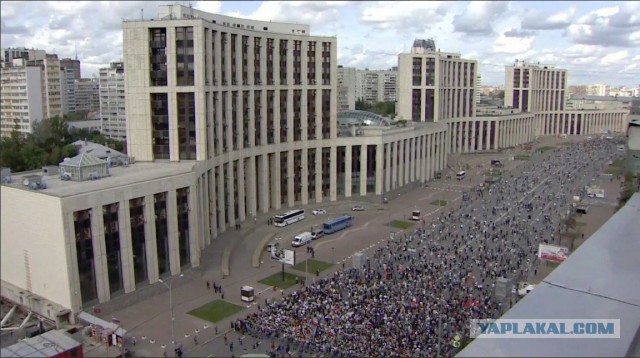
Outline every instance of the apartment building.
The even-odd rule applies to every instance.
[[[78,80],[82,78],[81,75],[81,64],[80,60],[76,59],[65,58],[60,60],[60,66],[63,68],[70,70],[73,74],[73,78],[74,80]]]
[[[398,71],[393,69],[385,70],[372,70],[367,69],[363,70],[356,70],[355,94],[356,100],[361,100],[370,104],[378,102],[393,102],[397,100],[397,81]]]
[[[112,62],[109,67],[99,69],[99,85],[100,105],[101,133],[107,137],[118,140],[126,140],[126,122],[125,99],[125,70],[123,62]]]
[[[44,60],[46,56],[46,51],[37,49],[29,49],[23,47],[19,48],[4,48],[0,54],[0,63],[2,67],[7,66],[11,66],[14,59],[18,58],[23,59],[27,61]]]
[[[338,66],[337,73],[338,89],[338,102],[337,106],[339,111],[351,110],[355,110],[355,103],[357,99],[356,92],[356,69],[352,67],[348,67]]]
[[[62,115],[62,91],[60,67],[57,55],[47,54],[40,50],[17,50],[3,50],[3,56],[13,59],[9,62],[2,61],[2,92],[1,135],[8,136],[15,127],[20,132],[26,134],[32,132],[34,124],[42,119]],[[36,67],[40,72],[39,76],[35,74]]]
[[[0,117],[0,128],[2,137],[9,136],[14,129],[23,134],[27,134],[33,132],[33,125],[44,118],[44,111],[42,90],[42,72],[39,66],[35,65],[28,65],[26,60],[18,58],[6,65],[2,67],[0,81],[1,86]]]
[[[453,118],[475,118],[476,107],[475,96],[478,68],[477,61],[462,59],[459,54],[442,52],[436,49],[434,41],[430,40],[415,40],[410,53],[403,53],[398,56],[398,102],[397,111],[399,116],[405,119],[417,122],[433,122]]]
[[[100,83],[98,78],[82,78],[75,81],[75,112],[91,113],[100,111]]]
[[[75,82],[75,74],[73,69],[69,68],[61,67],[61,85],[63,114],[72,113],[76,111]]]

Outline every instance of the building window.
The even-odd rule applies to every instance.
[[[166,28],[150,28],[149,33],[150,41],[149,45],[150,51],[150,68],[151,86],[167,86],[167,68],[166,45]]]
[[[195,108],[195,97],[193,92],[186,93],[177,93],[178,119],[179,158],[182,160],[196,160],[196,131]]]
[[[123,290],[122,267],[121,263],[120,240],[120,235],[118,217],[118,203],[103,206],[103,214],[104,234],[106,255],[108,275],[109,287],[111,293]]]
[[[91,219],[91,209],[74,212],[73,216],[74,220],[74,227],[76,243],[76,253],[78,265],[78,272],[80,284],[80,290],[81,300],[83,304],[93,301],[97,299],[97,289],[95,277],[94,262],[94,257],[92,240]]]
[[[154,194],[154,203],[155,219],[156,235],[157,255],[159,275],[162,276],[168,273],[170,268],[169,261],[168,238],[167,215],[167,192]]]
[[[152,93],[151,98],[152,142],[154,159],[170,159],[169,132],[168,107],[168,98],[166,93]]]
[[[135,283],[138,284],[147,280],[148,278],[145,241],[145,236],[144,197],[129,200],[129,205],[132,248],[133,258],[133,263]]]
[[[185,188],[177,189],[176,193],[177,209],[178,238],[179,248],[180,266],[184,267],[190,264],[189,230],[189,187]]]
[[[176,74],[177,86],[190,86],[194,85],[194,73],[195,69],[194,60],[194,50],[193,27],[176,27]]]

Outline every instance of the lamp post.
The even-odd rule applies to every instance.
[[[332,264],[335,264],[334,248],[334,247],[331,248],[332,252]]]
[[[174,351],[174,355],[175,353],[176,346],[175,335],[175,319],[172,298],[172,286],[173,280],[171,280],[168,284],[161,279],[157,280],[169,289],[169,302],[170,306],[171,324],[171,328],[172,344]],[[180,278],[184,276],[185,275],[181,274],[177,277]]]

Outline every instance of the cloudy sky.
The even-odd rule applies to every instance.
[[[415,38],[433,38],[442,51],[461,53],[462,57],[479,60],[483,84],[499,85],[504,83],[504,66],[511,64],[517,59],[555,65],[570,70],[570,85],[602,83],[631,86],[640,86],[640,2],[609,1],[605,2],[513,1],[490,2],[486,1],[459,2],[413,1],[409,2],[337,1],[265,1],[261,2],[211,1],[192,1],[191,5],[196,9],[245,18],[310,24],[312,34],[338,36],[338,64],[359,68],[384,69],[397,65],[397,53],[409,51]],[[182,3],[189,6],[189,1],[53,1],[49,2],[1,1],[1,47],[24,47],[44,49],[61,57],[74,57],[76,52],[82,63],[83,78],[97,74],[97,69],[122,56],[122,19],[157,18],[157,5]]]

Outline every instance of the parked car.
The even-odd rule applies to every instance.
[[[325,209],[316,209],[312,211],[312,214],[315,215],[325,215],[327,213]]]
[[[360,205],[356,205],[352,207],[352,211],[363,211],[365,210],[364,206]]]

